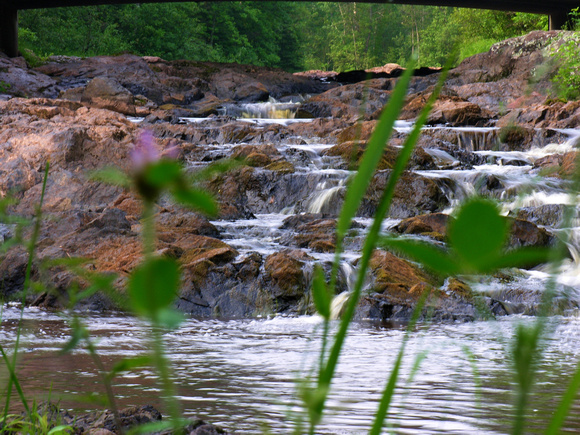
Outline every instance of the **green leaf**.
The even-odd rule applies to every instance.
[[[130,298],[130,302],[135,312],[153,321],[156,321],[160,311],[168,307],[174,299],[179,286],[180,276],[178,265],[170,259],[166,258],[154,258],[138,266],[132,273],[130,277],[128,286]]]
[[[182,168],[178,161],[163,159],[150,165],[145,169],[144,178],[149,185],[159,188],[163,188],[167,187],[181,179],[182,175]]]
[[[72,427],[68,425],[58,425],[60,426],[56,426],[49,431],[48,431],[47,435],[54,435],[71,434],[74,432]]]
[[[330,319],[331,311],[331,296],[326,284],[324,273],[321,267],[317,264],[314,269],[312,292],[315,308],[320,315],[327,320]]]
[[[460,269],[455,260],[446,252],[442,249],[432,244],[411,239],[397,238],[384,238],[378,243],[382,246],[393,249],[404,254],[413,260],[422,264],[436,274],[443,276],[450,276],[460,274]]]
[[[487,200],[479,198],[473,198],[462,205],[455,220],[449,226],[449,240],[452,248],[459,258],[465,263],[465,267],[476,272],[488,270],[497,259],[506,241],[508,232],[507,221],[499,213],[497,206],[493,203]]]
[[[218,209],[216,202],[212,195],[204,191],[198,189],[186,188],[180,186],[172,189],[172,193],[176,201],[177,201],[189,207],[200,211],[210,216],[214,216],[217,215]]]
[[[490,269],[494,270],[497,269],[514,267],[519,268],[530,268],[543,263],[546,263],[553,259],[554,251],[548,248],[528,247],[525,247],[507,252],[500,256],[490,265]]]
[[[125,173],[120,170],[116,168],[108,167],[93,172],[89,175],[89,179],[96,181],[102,182],[113,185],[120,186],[128,189],[131,185],[131,180]]]
[[[168,329],[175,329],[179,327],[185,320],[185,315],[181,312],[170,308],[166,308],[159,311],[157,318],[159,325]]]
[[[226,172],[236,168],[242,166],[241,161],[224,159],[212,163],[196,172],[190,175],[190,180],[195,183],[196,182],[201,182],[210,179],[215,176]]]

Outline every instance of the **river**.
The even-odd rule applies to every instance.
[[[318,317],[278,317],[241,320],[188,320],[178,330],[164,334],[185,415],[200,417],[238,433],[258,433],[265,427],[277,434],[291,433],[294,413],[300,411],[296,393],[297,382],[309,373],[317,356],[321,323]],[[535,321],[532,317],[510,316],[494,321],[419,325],[411,335],[394,404],[388,421],[399,434],[504,434],[510,431],[513,401],[510,347],[515,324]],[[403,336],[405,327],[361,322],[352,326],[333,386],[326,417],[316,433],[333,434],[354,434],[367,432]],[[91,393],[103,393],[99,376],[89,356],[80,349],[64,357],[57,352],[69,339],[70,325],[63,316],[34,309],[26,309],[19,374],[26,394],[39,400],[48,398],[59,399],[62,407],[81,410],[94,408],[86,400]],[[551,319],[531,405],[527,433],[542,433],[580,357],[580,319],[573,317],[556,317]],[[147,351],[147,328],[137,320],[121,314],[87,315],[85,321],[107,366],[124,357],[139,355]],[[161,407],[153,371],[144,369],[127,372],[115,378],[114,389],[120,406],[152,403]],[[19,310],[13,307],[4,309],[0,344],[7,347],[13,342]],[[580,405],[575,405],[564,431],[571,434],[580,432]],[[416,374],[409,379],[419,356],[421,362]]]

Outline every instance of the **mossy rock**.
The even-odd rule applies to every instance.
[[[265,165],[265,169],[281,173],[288,174],[293,173],[295,172],[295,168],[293,164],[292,163],[285,160],[281,160],[270,163],[266,167]]]

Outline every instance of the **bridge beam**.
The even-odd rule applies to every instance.
[[[18,50],[18,10],[5,4],[0,4],[0,50],[10,57],[15,57],[19,55]]]
[[[569,11],[564,9],[562,10],[555,11],[549,14],[549,30],[563,30],[568,22],[569,18]]]

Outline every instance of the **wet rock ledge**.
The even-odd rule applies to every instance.
[[[118,418],[109,410],[90,412],[86,414],[74,415],[68,411],[60,409],[55,403],[45,402],[38,405],[37,412],[38,416],[46,417],[48,429],[61,425],[70,426],[76,435],[106,435],[121,434],[143,425],[162,421],[162,415],[157,409],[150,405],[132,406],[118,411]],[[228,435],[226,431],[202,420],[196,419],[186,426],[181,433],[187,435]],[[156,435],[171,435],[175,431],[168,429],[149,433]],[[24,412],[21,417],[26,418]]]

